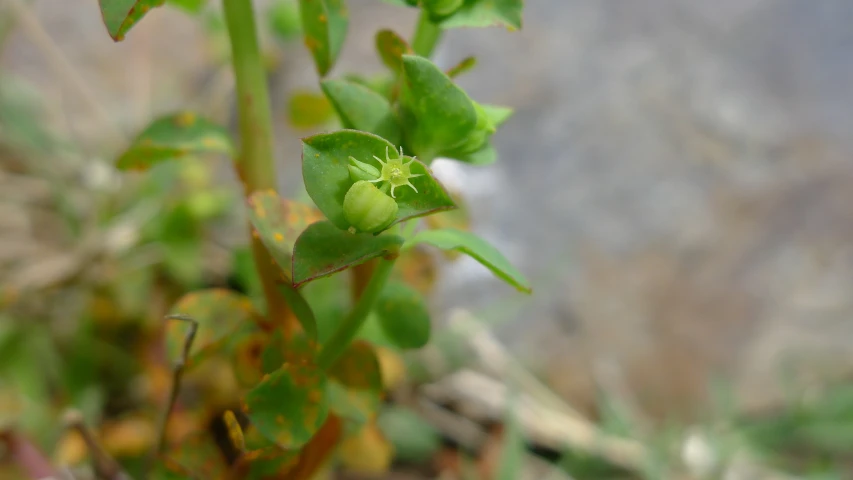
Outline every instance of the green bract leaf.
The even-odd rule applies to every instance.
[[[329,372],[329,400],[331,410],[339,416],[360,423],[366,422],[378,411],[382,386],[381,371],[376,353],[368,343],[361,341],[357,341],[352,344]]]
[[[348,168],[350,156],[361,162],[369,163],[378,169],[382,166],[372,157],[386,158],[386,151],[390,155],[395,154],[395,146],[384,139],[372,134],[351,130],[343,130],[335,132],[317,135],[303,139],[303,176],[307,193],[322,212],[336,227],[345,230],[351,226],[345,217],[343,209],[344,197],[354,183]],[[411,180],[417,191],[407,188],[399,188],[395,194],[398,210],[396,218],[389,226],[408,219],[454,208],[455,204],[447,192],[432,176],[428,168],[416,160],[410,166],[412,175],[421,174]]]
[[[403,248],[409,248],[420,243],[426,243],[444,250],[458,250],[470,256],[488,268],[497,276],[521,291],[528,293],[532,291],[527,279],[516,269],[508,261],[499,251],[482,239],[471,233],[452,229],[422,231],[407,241]]]
[[[344,0],[300,0],[299,2],[305,43],[313,56],[317,70],[320,76],[325,76],[335,63],[344,41],[348,26],[348,13]]]
[[[299,286],[311,281],[360,264],[377,257],[384,256],[396,251],[403,242],[401,237],[394,235],[353,234],[339,229],[329,222],[324,221],[312,224],[300,235],[295,244],[293,258],[293,284]]]
[[[233,154],[234,149],[227,130],[190,112],[185,112],[159,118],[153,122],[136,138],[131,146],[117,159],[117,168],[127,170],[145,170],[156,164],[190,154],[212,153]]]
[[[413,53],[411,48],[405,40],[394,32],[386,29],[377,33],[375,42],[378,53],[384,64],[390,69],[398,73],[402,72],[403,65],[401,56]]]
[[[378,316],[380,325],[386,337],[398,347],[405,349],[411,349],[423,347],[429,341],[431,326],[429,312],[423,296],[415,290],[401,282],[390,282],[386,286],[376,303],[375,311]]]
[[[521,29],[522,23],[523,0],[466,0],[462,7],[440,23],[442,28],[475,27],[503,26],[511,30]]]
[[[273,190],[255,192],[248,198],[250,221],[260,239],[280,268],[286,280],[291,281],[292,277],[291,269],[293,248],[299,235],[311,224],[322,220],[322,215],[316,208],[302,203],[280,198]]]
[[[247,393],[245,400],[246,412],[253,424],[263,436],[282,448],[298,448],[307,443],[320,428],[328,415],[328,404],[326,392],[326,377],[322,372],[310,365],[287,365],[267,376],[254,388]]]
[[[473,103],[464,91],[454,84],[450,78],[431,62],[423,57],[408,55],[403,55],[403,86],[401,98],[401,118],[407,142],[416,154],[426,162],[430,162],[441,153],[451,151],[465,142],[477,125],[477,115]]]
[[[513,115],[513,109],[509,107],[498,106],[494,105],[487,105],[485,104],[480,106],[485,113],[494,128],[498,127],[508,120]]]
[[[387,99],[374,91],[362,85],[350,81],[338,79],[321,81],[321,88],[337,112],[344,128],[358,130],[375,134],[387,140],[393,144],[399,144],[401,137],[400,126]]]
[[[152,8],[161,6],[166,0],[99,0],[103,21],[111,37],[116,41],[122,41],[129,30]]]
[[[226,289],[209,289],[189,293],[180,298],[171,310],[171,314],[182,314],[190,317],[198,323],[198,329],[190,353],[190,365],[195,364],[224,345],[228,338],[242,323],[254,321],[257,315],[249,299],[242,295]],[[165,333],[166,347],[169,359],[174,362],[181,358],[184,340],[190,324],[179,320],[168,320]]]

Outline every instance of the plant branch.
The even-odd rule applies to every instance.
[[[251,0],[223,0],[224,14],[230,40],[237,98],[241,151],[234,164],[247,197],[256,190],[276,190],[276,175],[273,158],[273,142],[270,104],[266,74],[259,49],[257,29]],[[296,326],[295,320],[286,302],[277,290],[276,281],[279,275],[271,258],[261,242],[252,236],[252,250],[255,264],[261,280],[267,304],[267,315],[271,321],[280,322],[288,335]]]
[[[197,331],[198,325],[197,321],[188,316],[182,315],[168,315],[165,320],[174,320],[186,322],[190,325],[186,333],[180,359],[173,365],[172,374],[172,379],[169,397],[158,428],[158,438],[153,455],[158,455],[163,451],[166,441],[168,422],[177,399],[185,367],[188,361],[189,353]]]
[[[395,263],[397,253],[395,252],[393,257],[380,259],[367,286],[353,309],[322,348],[318,360],[318,365],[324,369],[330,368],[341,355],[360,329],[377,299],[389,277]]]
[[[95,436],[85,424],[81,413],[76,410],[69,410],[64,417],[64,423],[67,428],[75,430],[82,438],[92,458],[94,471],[97,478],[105,480],[131,480],[130,476],[124,472],[120,465],[107,453],[97,440]]]
[[[441,28],[430,20],[428,12],[424,9],[422,9],[419,17],[417,26],[411,44],[413,51],[418,55],[429,58],[433,52],[436,45],[440,39],[442,32]]]

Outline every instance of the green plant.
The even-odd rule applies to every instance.
[[[310,203],[282,197],[277,191],[266,65],[260,50],[254,9],[251,0],[222,0],[236,87],[240,142],[233,142],[228,130],[191,112],[179,112],[155,119],[116,159],[118,169],[157,172],[172,164],[192,164],[217,155],[231,156],[248,207],[253,270],[242,268],[242,282],[256,286],[262,301],[225,289],[201,289],[177,299],[165,325],[166,354],[174,367],[149,478],[310,478],[326,464],[340,443],[374,426],[383,390],[376,344],[401,349],[420,348],[429,340],[430,320],[423,291],[405,283],[405,271],[393,267],[418,256],[422,245],[468,254],[520,291],[531,292],[527,280],[495,249],[469,231],[437,227],[421,218],[456,209],[458,200],[433,177],[428,165],[439,156],[482,166],[497,159],[490,138],[511,113],[509,108],[478,104],[451,79],[474,65],[470,58],[445,73],[428,59],[445,28],[499,25],[520,29],[522,0],[388,1],[393,4],[420,8],[420,16],[411,45],[389,29],[376,34],[377,52],[389,71],[373,80],[352,75],[326,79],[344,44],[349,22],[345,0],[299,0],[297,10],[292,2],[276,1],[269,12],[270,28],[284,41],[301,31],[319,74],[323,97],[305,96],[291,104],[292,111],[322,111],[324,101],[336,115],[340,129],[307,137],[302,140],[302,174]],[[196,192],[176,204],[145,234],[165,245],[169,275],[187,288],[199,287],[198,266],[202,260],[194,243],[202,221],[221,212],[228,195],[210,190]],[[152,9],[165,0],[99,0],[108,34],[118,42]],[[197,422],[197,432],[177,438],[169,433],[170,416],[177,412],[197,414],[227,433],[224,447],[205,421]],[[171,0],[190,14],[205,11],[205,0]],[[193,169],[184,175],[193,183]],[[316,122],[329,122],[321,113]]]

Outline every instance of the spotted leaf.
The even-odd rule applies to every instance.
[[[189,316],[199,324],[190,353],[189,360],[190,365],[196,364],[212,353],[221,349],[232,334],[244,323],[252,323],[258,318],[249,298],[227,289],[209,289],[189,293],[180,298],[172,308],[171,313]],[[174,362],[180,359],[189,323],[170,319],[166,325],[166,347],[169,359]]]
[[[166,0],[99,0],[103,21],[111,37],[118,42],[123,40],[127,32],[144,16],[153,8],[163,5]]]
[[[316,68],[320,76],[325,76],[333,66],[343,45],[348,27],[348,13],[345,0],[299,0],[300,11],[305,44],[313,56]]]
[[[322,426],[328,414],[328,401],[326,391],[326,377],[319,369],[310,365],[288,364],[266,376],[257,386],[248,392],[245,398],[245,412],[261,434],[278,446],[285,449],[298,448],[307,443]]]
[[[382,389],[382,382],[380,366],[376,353],[371,345],[363,341],[357,341],[350,346],[329,372],[330,378],[328,384],[330,409],[341,417],[359,423],[364,423],[378,411]]]
[[[117,168],[125,170],[145,170],[156,164],[193,154],[215,153],[233,155],[234,148],[228,133],[224,128],[189,111],[159,118],[153,122],[137,136],[130,147],[122,153],[116,162]]]
[[[248,198],[250,222],[258,236],[280,268],[286,280],[291,281],[292,277],[291,267],[294,245],[299,235],[305,230],[307,226],[323,219],[322,214],[316,208],[302,203],[280,198],[273,190],[255,192]]]

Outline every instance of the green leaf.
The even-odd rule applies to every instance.
[[[123,40],[127,32],[152,8],[161,6],[165,0],[99,0],[103,21],[111,37],[118,42]]]
[[[159,118],[153,122],[135,139],[133,143],[117,160],[117,168],[125,170],[145,170],[156,164],[191,154],[216,153],[233,155],[234,148],[229,135],[225,129],[190,112],[184,112]]]
[[[386,66],[394,72],[401,73],[403,68],[402,56],[414,54],[412,49],[404,39],[391,30],[385,29],[379,31],[376,36],[375,41],[377,51],[381,59]]]
[[[217,288],[188,293],[179,299],[171,309],[171,313],[189,316],[198,322],[198,329],[190,353],[190,365],[197,363],[206,356],[221,348],[229,337],[243,322],[253,322],[257,315],[248,298],[231,290]],[[188,323],[180,320],[168,320],[165,329],[166,348],[169,359],[174,362],[181,358],[186,333],[190,327]]]
[[[454,84],[450,78],[430,61],[419,56],[403,55],[404,73],[401,100],[401,118],[407,142],[416,154],[428,163],[441,153],[451,151],[464,143],[477,124],[477,116],[473,103],[464,91]]]
[[[513,109],[509,107],[498,106],[494,105],[482,104],[481,107],[486,114],[492,126],[496,128],[503,124],[510,118],[513,113]]]
[[[386,3],[397,6],[412,7],[416,6],[417,4],[417,0],[382,0]]]
[[[486,143],[483,147],[476,151],[471,153],[453,155],[452,157],[460,161],[474,165],[488,165],[494,163],[497,158],[497,153],[494,147],[490,143]]]
[[[510,30],[520,29],[522,25],[522,18],[523,0],[466,0],[461,8],[440,23],[441,27],[446,29],[464,27],[480,27],[503,26]]]
[[[248,392],[245,398],[245,410],[251,421],[262,435],[280,447],[285,449],[298,448],[307,443],[320,428],[328,415],[328,401],[326,393],[326,378],[322,372],[310,365],[295,365],[291,364],[265,376],[262,382]]]
[[[274,190],[253,192],[248,199],[250,221],[258,237],[281,269],[286,281],[292,281],[292,257],[294,246],[298,237],[310,224],[322,220],[322,215],[316,208],[302,203],[280,198]]]
[[[290,96],[288,106],[288,116],[291,123],[295,128],[306,129],[317,128],[327,124],[334,119],[334,109],[326,97],[319,93],[312,91],[304,91],[300,90],[295,92]]]
[[[378,359],[374,350],[368,343],[361,341],[353,342],[329,372],[330,379],[328,384],[330,409],[340,417],[360,423],[368,421],[378,410],[382,391],[382,383],[381,372]]]
[[[395,235],[352,234],[336,228],[332,223],[324,221],[311,224],[296,241],[293,257],[293,283],[297,287],[311,281],[363,263],[371,259],[387,255],[397,250],[404,240],[400,237]]]
[[[477,63],[476,57],[470,56],[465,58],[456,65],[447,70],[446,73],[449,78],[455,78],[469,71],[475,67]]]
[[[374,91],[362,85],[345,80],[322,80],[321,85],[323,91],[337,112],[344,128],[358,130],[374,134],[386,139],[394,145],[399,144],[401,137],[400,126],[387,99]]]
[[[185,11],[192,14],[196,14],[200,13],[207,3],[207,0],[167,0],[169,4],[184,10]]]
[[[374,311],[378,314],[379,323],[386,337],[397,347],[403,349],[413,349],[420,348],[427,344],[430,337],[431,325],[429,311],[423,296],[418,292],[404,283],[400,282],[388,282],[377,301]]]
[[[442,229],[440,230],[428,230],[420,232],[406,242],[403,248],[406,249],[420,243],[426,243],[444,250],[457,250],[470,256],[488,268],[498,277],[525,293],[533,292],[528,281],[499,251],[482,239],[471,233],[453,229]]]
[[[378,168],[382,166],[373,157],[385,159],[386,152],[393,154],[395,146],[384,139],[373,134],[351,130],[342,130],[336,132],[317,135],[303,139],[303,177],[307,193],[322,212],[336,227],[346,230],[351,226],[344,216],[343,203],[345,195],[354,182],[351,177],[348,167],[348,156],[369,164]],[[411,164],[411,174],[422,174],[410,180],[418,191],[417,193],[410,188],[399,189],[396,194],[398,209],[397,218],[391,225],[408,219],[455,208],[452,198],[432,176],[430,171],[423,163],[416,161]]]
[[[344,0],[300,0],[299,2],[305,43],[313,56],[317,70],[320,76],[325,76],[334,65],[345,39],[348,26],[348,12]]]
[[[398,406],[393,406],[384,410],[378,418],[378,426],[395,449],[395,458],[405,462],[419,463],[424,462],[432,458],[441,449],[441,436],[434,426],[412,411]]]

